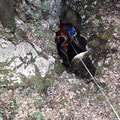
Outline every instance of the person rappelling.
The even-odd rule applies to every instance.
[[[63,64],[66,66],[71,66],[71,62],[74,57],[76,54],[76,52],[75,52],[76,49],[77,53],[78,53],[86,51],[85,45],[87,44],[83,45],[85,46],[81,45],[84,43],[81,43],[86,41],[81,37],[80,37],[78,32],[74,26],[70,24],[62,24],[59,26],[59,30],[56,34],[56,38],[55,41],[57,45],[57,48],[59,56],[61,56],[63,60]],[[75,48],[75,51],[74,49],[72,48]]]
[[[77,36],[77,31],[72,25],[66,24],[62,24],[59,26],[59,30],[56,34],[56,40],[55,41],[57,45],[58,54],[61,56],[62,56],[63,60],[63,64],[66,66],[70,66],[70,61],[68,57],[68,53],[67,55],[68,51],[68,48],[70,43],[75,36]]]

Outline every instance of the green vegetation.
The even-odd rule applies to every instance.
[[[20,6],[20,11],[23,12],[25,12],[25,9],[23,5]]]
[[[53,76],[47,76],[44,78],[42,78],[40,74],[38,69],[37,68],[36,66],[36,76],[32,76],[31,78],[27,78],[24,76],[23,80],[24,78],[24,84],[23,82],[22,86],[27,86],[25,87],[30,86],[35,86],[35,89],[39,91],[45,93],[43,94],[47,94],[47,88],[51,85],[54,80],[55,79],[51,77]]]
[[[36,29],[34,31],[34,32],[37,36],[38,38],[41,37],[45,36],[45,32],[42,30],[40,26],[36,27]]]
[[[0,120],[3,120],[2,114],[0,112]]]
[[[61,28],[56,28],[54,31],[54,32],[58,32],[60,29]]]
[[[37,112],[33,113],[33,115],[29,118],[24,119],[26,120],[34,120],[34,118],[37,118],[37,120],[45,120],[45,118],[42,113],[38,112]]]
[[[4,30],[0,30],[0,34],[3,35],[7,34],[6,33]]]
[[[20,106],[20,104],[19,104],[14,101],[13,100],[13,105],[15,109],[18,109]]]
[[[0,87],[0,94],[5,91],[5,89],[2,85],[2,87]]]
[[[77,108],[78,107],[75,107],[74,112],[79,112]]]
[[[59,58],[56,58],[55,69],[54,68],[55,72],[56,73],[59,75],[63,73],[61,72],[63,72],[65,68],[62,66]]]
[[[111,49],[112,53],[114,53],[118,52],[118,48],[116,47],[115,47]]]
[[[24,90],[23,92],[22,90],[22,95],[25,97],[29,95],[29,91],[28,90]]]
[[[46,36],[45,38],[45,32],[40,26],[40,21],[43,17],[48,15],[51,11],[51,10],[50,6],[49,1],[45,0],[43,1],[42,2],[40,5],[36,6],[37,10],[38,11],[30,11],[29,13],[33,20],[32,24],[34,24],[35,28],[34,32],[38,38],[43,37],[45,40]],[[23,6],[22,5],[21,8],[23,12],[24,10]],[[42,15],[43,12],[44,15]]]
[[[106,27],[104,21],[101,20],[97,14],[96,17],[97,18],[95,19],[90,19],[89,23],[88,21],[87,30],[88,34],[89,32],[88,46],[90,49],[90,51],[89,51],[92,56],[93,61],[94,60],[96,68],[97,66],[98,67],[97,69],[96,74],[97,76],[101,76],[102,74],[102,72],[103,66],[99,67],[98,66],[98,62],[101,60],[107,59],[106,58],[107,54],[110,53],[111,49],[110,51],[110,45],[109,47],[108,41],[112,41],[113,39],[113,32],[115,28],[115,25],[113,24],[109,25],[109,26],[106,30],[105,27]],[[116,47],[114,50],[113,48],[113,52],[116,52],[117,51]],[[95,23],[97,22],[97,20],[96,19],[98,19],[99,21],[98,23]],[[96,24],[98,25],[97,26],[96,28]]]
[[[35,103],[38,104],[40,103],[40,99],[42,99],[40,97],[36,97],[35,99]]]
[[[40,113],[39,112],[35,112],[33,115],[33,116],[37,116],[38,118],[38,120],[45,120],[44,116]]]
[[[97,98],[98,102],[102,102],[101,103],[105,100],[105,98],[103,95],[99,95]]]
[[[42,8],[40,9],[44,12],[50,12],[51,10],[49,2],[50,1],[44,0],[40,6],[37,7]]]

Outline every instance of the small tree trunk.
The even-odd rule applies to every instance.
[[[4,27],[15,27],[14,15],[14,11],[13,2],[15,0],[0,0],[0,20]]]

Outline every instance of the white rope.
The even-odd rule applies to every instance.
[[[99,89],[104,96],[107,101],[112,109],[114,113],[118,119],[119,120],[120,120],[120,118],[117,112],[109,100],[109,99],[104,92],[101,87],[97,82],[96,80],[91,73],[82,59],[80,57],[80,60],[89,74]],[[75,49],[72,44],[71,45],[76,53],[77,54],[78,54],[76,50]]]
[[[61,49],[60,49],[67,58],[67,60],[69,63],[70,65],[70,62],[67,54]]]

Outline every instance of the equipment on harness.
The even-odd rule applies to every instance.
[[[68,34],[72,37],[76,36],[77,34],[77,32],[74,27],[70,26],[67,30]]]
[[[73,37],[77,35],[77,32],[75,28],[71,25],[65,24],[61,24],[59,28],[61,29],[56,33],[56,38],[57,36],[56,41],[56,43],[60,42],[61,37],[63,42],[62,45],[61,43],[62,47],[67,47],[69,43],[69,42]]]

